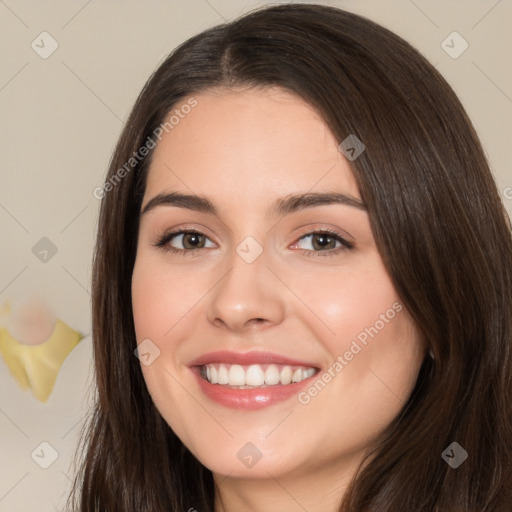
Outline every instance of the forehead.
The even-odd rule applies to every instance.
[[[175,117],[173,128],[164,133],[153,154],[146,187],[146,197],[170,190],[178,190],[218,197],[220,201],[246,201],[254,198],[262,202],[285,194],[321,190],[340,191],[359,198],[356,182],[348,162],[339,149],[339,143],[317,112],[297,95],[283,89],[274,88],[237,90],[213,89],[192,96],[197,103],[193,108],[180,110],[190,98],[186,98],[172,109],[179,117]]]

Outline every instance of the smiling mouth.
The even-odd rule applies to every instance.
[[[254,364],[248,365],[213,363],[200,365],[199,369],[200,375],[211,384],[215,384],[235,389],[249,389],[262,388],[274,386],[286,386],[292,384],[298,383],[315,375],[320,369],[312,367],[275,364]]]

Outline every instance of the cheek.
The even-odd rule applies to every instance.
[[[304,302],[315,315],[308,324],[316,339],[320,340],[331,357],[331,375],[326,377],[333,385],[328,385],[334,395],[343,396],[348,389],[351,396],[358,396],[364,409],[381,400],[394,402],[405,400],[413,385],[424,354],[413,322],[401,301],[382,263],[376,257],[361,261],[358,267],[353,266],[350,270],[327,273],[319,272],[298,280],[297,295],[305,298]],[[332,368],[335,361],[341,362],[336,368]]]
[[[325,373],[299,396],[299,400],[309,412],[326,442],[342,446],[346,439],[350,439],[354,447],[362,448],[393,420],[409,397],[415,383],[423,354],[413,322],[403,305],[388,275],[380,264],[375,263],[363,269],[327,276],[318,273],[313,280],[304,283],[304,287],[298,294],[307,292],[308,303],[321,320],[310,323],[317,339],[321,340],[331,357],[331,363]],[[324,415],[327,409],[332,423],[326,424]],[[332,428],[332,424],[344,426],[337,429]]]
[[[200,423],[203,418],[194,419],[198,412],[190,401],[190,396],[177,382],[183,378],[177,365],[179,345],[174,342],[173,328],[178,325],[197,298],[192,297],[194,288],[188,281],[184,274],[169,268],[142,251],[138,256],[134,266],[131,289],[133,314],[137,343],[141,344],[148,339],[154,344],[149,346],[150,357],[154,358],[149,365],[141,364],[141,371],[154,404],[172,428],[190,443],[187,432],[191,424]]]
[[[382,314],[395,318],[394,305],[399,302],[399,298],[385,269],[376,255],[368,254],[365,258],[361,258],[357,263],[343,268],[314,272],[310,271],[301,273],[301,277],[295,279],[294,289],[307,308],[315,314],[316,320],[311,324],[315,330],[318,339],[322,340],[332,354],[339,354],[348,348],[347,344],[377,322],[381,323],[380,318]]]
[[[162,283],[162,278],[158,279],[156,273],[148,271],[148,267],[142,264],[136,263],[132,278],[132,304],[134,321],[137,338],[138,343],[144,338],[150,338],[154,337],[165,329],[165,311],[170,312],[172,304],[167,304],[172,298],[165,293],[166,288],[165,283]]]
[[[145,254],[136,260],[132,277],[132,303],[135,328],[138,342],[145,338],[163,339],[181,318],[185,316],[190,308],[198,299],[198,292],[201,288],[201,276],[196,273],[184,272],[179,272],[179,267],[168,267]]]

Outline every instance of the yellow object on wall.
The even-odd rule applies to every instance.
[[[54,386],[59,371],[65,359],[83,337],[80,333],[74,330],[61,320],[57,319],[51,336],[45,342],[35,345],[26,345],[15,339],[5,327],[0,327],[0,352],[12,375],[23,389],[30,389],[35,398],[41,401],[46,402]]]

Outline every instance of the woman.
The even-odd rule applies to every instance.
[[[102,201],[93,277],[93,328],[98,399],[83,444],[85,458],[73,495],[80,511],[192,511],[275,510],[409,512],[492,512],[510,510],[512,438],[511,348],[512,332],[512,244],[509,224],[479,140],[459,100],[440,74],[407,42],[365,18],[330,7],[315,5],[284,5],[261,9],[195,36],[176,49],[151,77],[137,100],[112,159],[105,186],[94,192]]]

